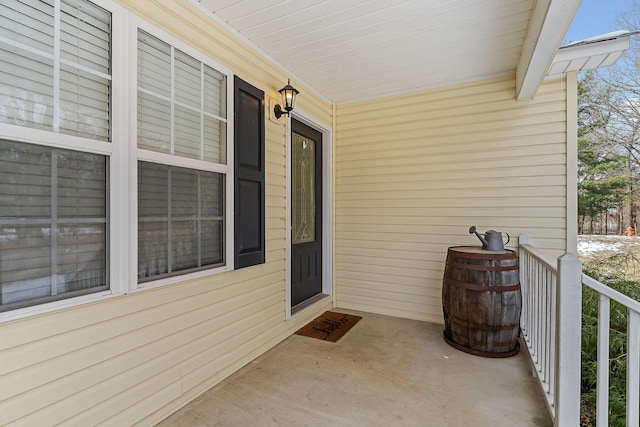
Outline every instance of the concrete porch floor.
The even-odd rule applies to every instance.
[[[337,309],[333,311],[362,315],[363,319],[337,343],[293,335],[187,405],[162,422],[160,426],[442,426],[551,426],[552,422],[535,378],[531,376],[526,350],[514,357],[502,359],[491,359],[466,354],[447,345],[442,338],[442,325],[372,314]]]

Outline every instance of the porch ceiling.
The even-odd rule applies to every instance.
[[[518,86],[533,88],[522,93],[518,87],[518,96],[529,97],[542,79],[580,0],[399,0],[395,1],[381,0],[196,0],[205,8],[212,12],[214,17],[252,43],[289,71],[294,85],[296,79],[302,80],[328,99],[340,103],[488,78],[518,71]],[[545,49],[537,49],[541,43],[545,43]]]

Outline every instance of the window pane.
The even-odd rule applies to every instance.
[[[171,213],[173,217],[195,217],[198,213],[198,179],[199,171],[181,168],[171,168],[171,181],[172,185],[171,198]]]
[[[139,162],[138,173],[138,193],[139,233],[138,274],[140,283],[162,277],[223,265],[224,236],[222,232],[222,223],[224,179],[223,175],[215,173],[143,162]]]
[[[105,197],[106,189],[106,163],[104,157],[88,153],[69,151],[57,153],[58,175],[58,216],[62,218],[105,218],[107,206]]]
[[[224,262],[223,235],[223,220],[218,220],[216,221],[203,221],[201,227],[201,232],[203,244],[202,245],[202,264],[218,264]]]
[[[144,149],[152,151],[167,153],[171,153],[171,106],[169,102],[154,97],[154,96],[138,92],[138,147]]]
[[[58,227],[57,275],[64,275],[64,292],[70,292],[101,287],[107,283],[106,272],[106,251],[105,242],[106,230],[104,224],[67,224]]]
[[[168,178],[169,170],[167,166],[150,163],[144,163],[144,167],[138,167],[138,214],[140,218],[145,219],[160,217],[164,219],[168,218],[169,200],[169,191]]]
[[[204,110],[205,112],[219,117],[226,118],[226,82],[226,76],[222,74],[210,67],[205,66],[204,83]]]
[[[158,96],[166,98],[171,98],[171,46],[163,42],[143,31],[138,31],[138,87],[152,92]]]
[[[204,147],[204,160],[224,164],[226,164],[226,124],[217,119],[205,116],[204,123],[204,138],[205,142]]]
[[[15,142],[0,140],[0,245],[0,311],[26,306],[108,289],[107,236],[107,160],[105,156]]]
[[[197,159],[201,159],[201,143],[202,137],[201,132],[202,126],[201,113],[179,106],[174,107],[175,119],[175,154],[184,157]]]
[[[168,271],[168,248],[167,244],[168,234],[168,221],[156,222],[140,222],[138,234],[138,278],[143,279],[149,277],[155,277],[165,275]]]
[[[205,217],[223,217],[223,206],[222,204],[224,188],[224,175],[209,173],[201,175],[201,215]]]
[[[0,140],[0,218],[24,218],[47,218],[51,216],[51,150],[47,150],[40,146]]]
[[[15,224],[10,226],[5,226],[0,229],[0,261],[2,265],[0,277],[0,303],[1,301],[0,311],[8,305],[39,298],[43,298],[52,295],[52,287],[57,294],[57,286],[52,286],[51,263],[51,229],[50,224],[35,225]]]
[[[5,123],[33,128],[51,130],[53,121],[53,61],[29,52],[22,52],[14,47],[4,45],[0,42],[0,101],[0,123]]]
[[[61,6],[61,57],[75,63],[91,69],[103,74],[110,74],[110,56],[111,18],[109,12],[89,2],[82,0],[63,0]]]
[[[198,236],[197,221],[173,221],[171,225],[172,226],[171,235],[171,265],[172,271],[180,271],[198,267]]]
[[[105,141],[110,141],[110,115],[109,111],[110,95],[110,83],[107,79],[63,65],[61,69],[60,108],[60,132],[62,133]]]
[[[175,52],[175,101],[181,103],[201,111],[202,86],[201,79],[201,63],[193,58],[176,49]]]

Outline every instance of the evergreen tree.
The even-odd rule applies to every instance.
[[[578,208],[580,232],[586,233],[585,219],[589,219],[588,233],[594,233],[593,221],[602,216],[606,216],[612,211],[620,211],[624,204],[628,191],[628,178],[625,173],[626,157],[616,152],[616,146],[610,142],[609,129],[611,122],[611,113],[602,105],[608,105],[612,92],[611,88],[599,80],[594,72],[589,72],[584,74],[578,84]]]

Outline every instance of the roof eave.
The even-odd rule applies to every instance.
[[[590,70],[611,65],[618,61],[630,47],[630,33],[627,31],[614,32],[595,37],[568,45],[560,48],[547,72],[546,79],[558,78],[563,76],[569,72],[576,72]]]
[[[581,0],[541,0],[536,2],[524,43],[521,56],[516,69],[516,99],[520,100],[533,98],[544,78],[548,69],[577,10]]]

